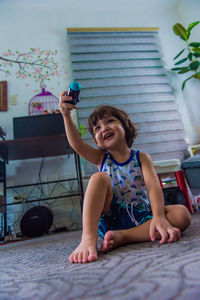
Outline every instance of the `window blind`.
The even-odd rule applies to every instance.
[[[78,111],[79,123],[87,126],[87,120],[89,115],[96,106],[102,104],[109,104],[126,111],[139,130],[139,134],[135,141],[133,148],[150,154],[153,160],[171,159],[174,158],[184,159],[187,151],[187,146],[183,126],[178,112],[174,93],[168,77],[163,65],[158,34],[158,28],[73,28],[67,28],[67,32],[74,80],[79,81],[82,87],[81,94],[81,100],[78,106]],[[91,136],[87,133],[84,138],[87,143],[92,144]]]

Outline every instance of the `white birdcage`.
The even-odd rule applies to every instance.
[[[31,98],[31,99],[29,102],[29,115],[36,115],[52,113],[59,113],[59,99],[51,93],[45,90],[45,87],[47,86],[42,85],[41,88],[42,89],[40,94],[38,94]]]

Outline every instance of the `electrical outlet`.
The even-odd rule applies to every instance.
[[[11,95],[10,98],[10,104],[13,105],[17,105],[18,96],[16,93],[15,95]]]

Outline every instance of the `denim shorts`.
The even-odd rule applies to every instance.
[[[137,226],[144,223],[150,219],[152,219],[152,212],[150,208],[140,209],[134,206],[133,204],[129,203],[128,204],[122,203],[118,203],[113,199],[111,203],[110,213],[101,215],[98,227],[98,233],[103,239],[105,234],[105,233],[110,230],[118,230],[129,229]]]

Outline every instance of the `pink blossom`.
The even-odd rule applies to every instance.
[[[57,50],[53,51],[49,50],[42,50],[39,48],[33,48],[29,49],[29,53],[24,53],[17,51],[11,52],[10,48],[7,52],[3,53],[3,56],[18,56],[12,64],[9,57],[7,61],[1,62],[6,71],[6,76],[11,76],[12,74],[8,69],[12,67],[15,62],[19,68],[15,73],[18,78],[24,79],[28,77],[32,77],[35,81],[41,83],[49,79],[54,76],[61,77],[60,71],[65,71],[62,66],[62,70],[59,70],[59,63],[54,60],[54,56],[58,55]],[[36,66],[38,65],[37,56],[40,55],[40,66]],[[22,64],[20,64],[19,59],[21,55]],[[30,62],[33,65],[29,65]],[[30,84],[26,84],[27,87]],[[67,72],[64,73],[67,74]]]

